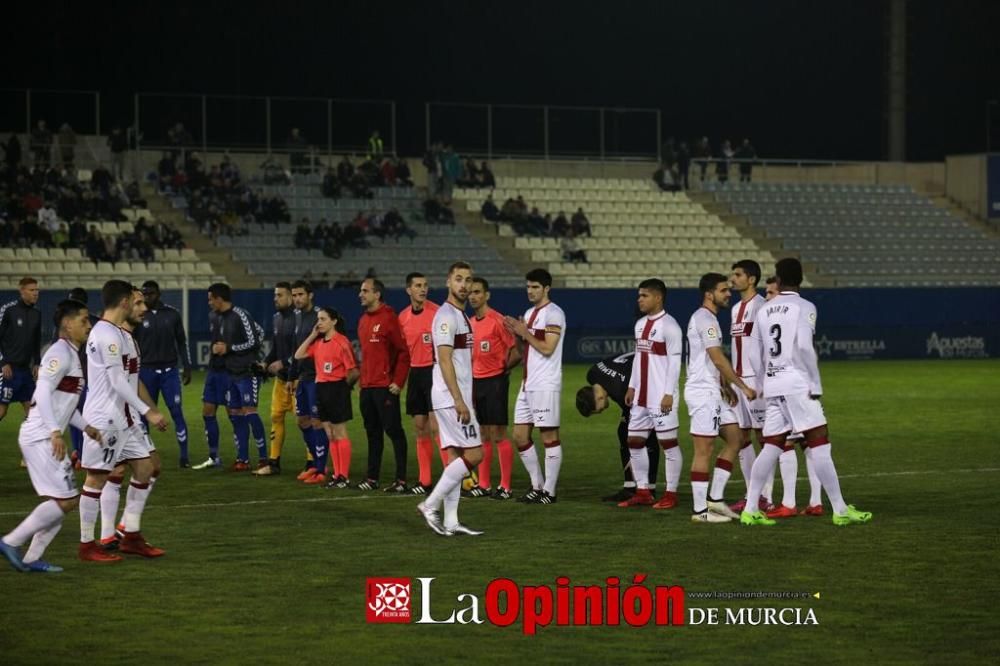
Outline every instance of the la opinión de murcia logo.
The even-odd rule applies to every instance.
[[[367,621],[371,623],[410,623],[411,616],[410,603],[411,599],[410,594],[411,587],[409,578],[367,578],[367,604],[366,609]]]

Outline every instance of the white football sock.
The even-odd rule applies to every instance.
[[[425,502],[425,505],[434,509],[438,509],[443,502],[451,493],[453,489],[458,488],[460,493],[460,485],[463,479],[468,472],[468,469],[463,458],[459,457],[447,465],[443,471],[439,480]]]
[[[831,454],[831,447],[828,443],[817,447],[810,447],[813,453],[813,462],[816,473],[826,493],[835,514],[841,515],[847,511],[847,505],[843,498],[839,483],[839,478]]]
[[[717,462],[716,468],[714,468],[710,490],[708,497],[717,501],[722,501],[725,497],[725,489],[731,474],[731,468],[720,467]]]
[[[782,504],[789,508],[795,508],[796,504],[796,480],[798,469],[798,464],[797,455],[794,449],[784,451],[779,457],[779,464],[783,488],[783,497]]]
[[[454,528],[459,523],[458,516],[458,510],[461,494],[461,484],[457,484],[452,490],[443,500],[444,509],[443,516],[443,524],[446,529]]]
[[[141,517],[147,500],[149,495],[149,483],[140,484],[133,480],[130,483],[126,497],[126,503],[123,520],[126,533],[140,532]]]
[[[37,505],[33,511],[13,530],[2,538],[9,546],[20,547],[36,534],[50,527],[53,523],[61,522],[64,513],[56,501],[51,499]]]
[[[694,511],[696,513],[707,511],[707,497],[709,482],[707,481],[698,481],[692,480],[691,484],[692,488]]]
[[[544,490],[550,495],[555,497],[558,481],[562,460],[562,449],[561,445],[545,447],[545,471]]]
[[[30,563],[39,560],[47,547],[61,529],[63,522],[62,516],[57,521],[41,531],[35,533],[28,550],[22,560],[25,563]]]
[[[766,482],[772,475],[778,459],[782,451],[781,447],[766,443],[756,458],[751,473],[751,482],[747,497],[747,510],[753,512],[758,511],[758,502]]]
[[[644,446],[641,448],[629,448],[633,476],[636,480],[634,486],[640,489],[647,489],[649,486],[648,480],[649,474],[649,456]]]
[[[536,450],[533,444],[530,447],[522,451],[518,451],[519,456],[523,463],[529,475],[532,489],[538,490],[543,488],[544,482],[542,478],[541,471]]]
[[[81,494],[79,503],[81,536],[81,543],[89,543],[94,541],[94,535],[95,527],[100,511],[100,498],[101,490],[84,486]]]
[[[677,445],[664,450],[665,477],[666,491],[671,492],[676,492],[678,487],[683,465],[683,453],[679,445]]]
[[[116,520],[120,501],[120,497],[121,481],[112,481],[109,479],[105,484],[101,493],[100,504],[101,526],[101,540],[114,537],[117,524]]]
[[[740,466],[745,481],[747,493],[749,490],[751,472],[756,456],[752,443],[741,448],[738,455]]]
[[[821,493],[822,487],[819,478],[816,473],[813,459],[812,448],[806,447],[804,452],[810,489],[810,495],[809,506],[816,506],[821,505],[822,501]]]

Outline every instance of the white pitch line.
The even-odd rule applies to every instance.
[[[192,504],[164,505],[151,504],[146,510],[162,510],[217,508],[288,503],[312,503],[346,501],[371,501],[377,499],[390,499],[417,498],[418,496],[407,494],[397,495],[377,494],[346,496],[330,496],[307,498],[293,498]],[[946,470],[916,470],[839,475],[839,479],[869,478],[957,473],[993,473],[1000,472],[1000,467],[989,467],[987,468],[970,468]],[[606,490],[610,487],[579,487],[574,490],[597,491]],[[23,516],[25,511],[0,512],[0,516]],[[797,481],[805,481],[808,477],[798,477]],[[688,483],[681,483],[683,487]]]

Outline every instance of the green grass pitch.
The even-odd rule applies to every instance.
[[[615,409],[585,421],[574,412],[573,395],[584,379],[585,366],[567,367],[563,394],[564,458],[557,505],[533,506],[463,498],[462,520],[488,532],[481,538],[441,538],[428,531],[413,507],[420,500],[302,486],[293,479],[303,456],[299,433],[289,417],[283,476],[263,479],[219,470],[178,470],[172,430],[155,436],[166,470],[147,504],[142,532],[169,554],[156,562],[131,559],[109,567],[76,561],[78,514],[69,515],[46,558],[67,568],[63,575],[25,575],[0,566],[0,662],[5,664],[104,663],[425,663],[430,662],[535,663],[872,663],[981,662],[1000,653],[1000,623],[991,605],[997,597],[1000,460],[994,415],[1000,405],[1000,362],[826,362],[822,367],[834,454],[846,500],[875,513],[870,525],[839,529],[824,519],[797,517],[770,528],[692,525],[688,520],[690,444],[683,413],[681,433],[685,459],[680,508],[674,511],[622,510],[598,500],[620,484]],[[649,584],[683,585],[687,591],[804,591],[821,595],[803,600],[712,600],[687,597],[687,608],[811,607],[819,626],[807,626],[543,627],[534,637],[521,634],[520,622],[504,629],[491,625],[366,624],[365,577],[434,577],[433,611],[438,618],[451,612],[460,593],[483,595],[490,580],[507,576],[522,585],[555,584],[556,576],[567,576],[576,584],[600,584],[611,575],[629,581],[634,573],[645,573]],[[15,405],[0,426],[0,533],[10,530],[37,502],[25,472],[18,468],[16,437],[21,408]],[[206,450],[200,411],[201,374],[184,394],[194,462],[204,459]],[[354,479],[361,477],[367,449],[358,415],[351,424]],[[229,423],[221,417],[224,459],[233,458]],[[799,506],[808,498],[804,464],[800,459]],[[515,459],[514,492],[525,489],[523,466]],[[728,489],[733,500],[744,488],[738,468]],[[260,409],[267,422],[271,383],[267,383]],[[391,446],[387,445],[383,471],[391,475]],[[411,478],[417,473],[410,424]],[[419,615],[420,595],[414,592],[414,616]]]

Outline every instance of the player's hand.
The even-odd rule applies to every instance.
[[[65,457],[66,451],[65,443],[63,439],[63,432],[55,432],[51,434],[52,451],[53,455],[56,460],[61,460]]]
[[[727,404],[731,406],[735,406],[738,402],[738,398],[735,392],[728,386],[722,386],[721,389],[721,393],[723,398]]]
[[[462,400],[455,403],[455,409],[458,417],[458,421],[463,425],[468,424],[471,420],[471,413],[467,405]]]
[[[277,375],[279,371],[283,369],[284,365],[282,361],[278,360],[273,362],[267,366],[267,372],[272,375]]]
[[[11,379],[13,375],[13,367],[9,364],[4,364],[2,370],[2,374],[4,379]]]
[[[163,414],[157,408],[152,408],[145,415],[148,422],[162,432],[167,429],[168,423]]]
[[[185,387],[190,384],[192,377],[192,372],[190,368],[184,368],[182,371],[182,383]]]
[[[757,391],[743,384],[740,389],[750,402],[757,398]]]
[[[673,397],[670,393],[661,398],[660,406],[662,414],[668,414],[672,411],[673,403]]]
[[[84,428],[84,431],[90,438],[98,443],[102,443],[102,438],[101,433],[97,429],[89,425]]]
[[[624,399],[626,406],[631,407],[634,401],[635,392],[633,388],[628,388]]]
[[[401,389],[396,383],[391,383],[388,387],[389,392],[393,395],[398,395],[401,393]]]
[[[222,355],[226,353],[226,345],[224,342],[218,341],[213,343],[212,348],[212,353],[216,355]]]
[[[294,395],[296,390],[297,382],[285,382],[285,389],[288,395]]]
[[[523,320],[514,318],[514,317],[508,315],[504,317],[504,327],[510,332],[516,336],[522,338],[526,338],[528,334],[528,329],[526,324]]]

